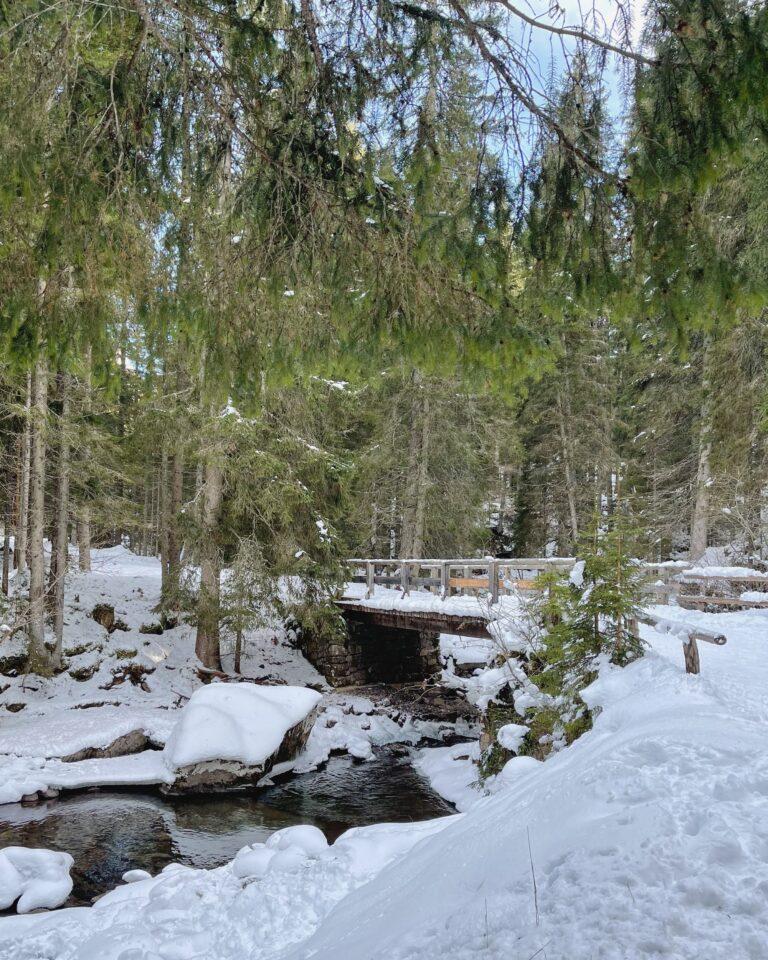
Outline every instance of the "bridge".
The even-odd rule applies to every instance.
[[[336,601],[344,622],[344,630],[334,637],[305,635],[300,639],[304,655],[336,686],[356,686],[371,683],[417,682],[439,671],[439,635],[450,634],[502,642],[504,623],[521,615],[525,596],[537,591],[536,577],[549,570],[564,574],[574,568],[575,558],[414,559],[349,559],[350,578],[342,597]],[[720,645],[726,641],[722,635],[644,613],[639,618],[659,630],[681,637],[688,672],[699,672],[697,640]],[[679,594],[681,583],[704,579],[687,573],[691,564],[648,564],[641,565],[654,585],[650,589],[657,602],[666,603]],[[748,579],[768,584],[768,577],[757,575]]]

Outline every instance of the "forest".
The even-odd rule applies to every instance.
[[[357,634],[340,613],[358,558],[387,560],[407,595],[408,578],[441,561],[464,560],[463,578],[445,608],[498,623],[476,673],[462,675],[451,629],[437,630],[441,679],[423,682],[448,690],[478,713],[451,717],[451,736],[472,741],[471,774],[448,738],[417,767],[453,810],[469,818],[468,784],[437,785],[448,759],[476,789],[506,797],[502,786],[558,754],[579,750],[619,694],[605,687],[603,664],[624,668],[639,703],[647,690],[674,687],[657,663],[684,614],[685,643],[696,630],[728,640],[729,659],[743,632],[750,644],[763,630],[760,579],[768,571],[768,7],[752,0],[3,0],[0,2],[0,804],[57,793],[70,782],[33,775],[30,757],[43,769],[119,758],[106,742],[135,733],[119,720],[139,707],[174,714],[272,688],[321,690],[321,711],[293,775],[319,768],[336,752],[379,763],[373,746],[406,742],[413,748],[436,736],[413,705],[394,713],[373,697],[376,734],[353,729],[359,700],[334,700],[329,663]],[[420,919],[409,918],[400,939],[346,940],[375,909],[349,890],[363,882],[352,866],[344,887],[345,923],[321,924],[315,873],[300,909],[318,914],[301,936],[313,956],[761,957],[768,951],[768,916],[728,914],[734,954],[702,934],[668,932],[666,947],[642,949],[634,939],[656,907],[635,889],[630,909],[637,913],[622,954],[610,952],[607,933],[567,941],[570,901],[540,929],[540,903],[522,933],[494,900],[472,947],[457,931],[410,943]],[[46,844],[26,842],[0,805],[0,957],[86,957],[74,927],[46,927],[52,953],[1,913],[24,899],[2,893],[7,872],[37,876],[27,860],[6,852]],[[108,957],[285,957],[300,939],[282,928],[257,948],[258,935],[190,953],[116,932]],[[634,581],[640,564],[709,578],[697,601],[651,610],[667,640],[649,640],[647,612],[655,601]],[[499,616],[468,594],[482,583],[470,563],[537,558],[519,566],[520,589],[548,598],[520,598],[505,580]],[[181,732],[144,720],[138,755],[175,750],[175,771],[201,760]],[[62,717],[115,709],[101,741],[50,738]],[[71,780],[77,787],[166,782],[147,758],[140,778]],[[725,662],[723,684],[751,666],[702,652],[704,676]],[[436,850],[430,871],[452,857],[449,827],[429,841]],[[387,902],[397,900],[400,881],[364,874]],[[608,883],[588,856],[579,883]],[[529,877],[535,863],[529,836],[519,854]],[[294,841],[314,864],[312,833]],[[437,901],[422,903],[425,918],[441,917]],[[400,737],[381,731],[394,720],[410,732]],[[727,595],[715,610],[715,570]],[[322,663],[301,643],[325,643]],[[255,743],[262,727],[237,735]]]

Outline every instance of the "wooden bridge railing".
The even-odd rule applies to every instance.
[[[490,594],[490,603],[496,603],[499,597],[523,589],[532,589],[536,578],[540,573],[551,570],[566,572],[571,570],[575,562],[575,558],[553,558],[457,559],[351,559],[347,562],[352,571],[352,581],[366,584],[368,597],[372,596],[376,585],[399,587],[406,597],[412,589],[424,588],[444,598],[456,592]],[[673,579],[684,573],[686,568],[682,565],[642,564],[643,572],[659,581],[654,587],[659,598],[666,602],[674,590]]]
[[[489,594],[491,603],[496,603],[500,596],[521,589],[531,588],[537,575],[546,570],[569,571],[575,562],[574,558],[513,558],[509,559],[459,559],[455,560],[435,559],[350,559],[347,564],[353,570],[352,581],[366,584],[368,597],[372,596],[376,585],[400,587],[405,597],[413,589],[424,588],[444,598],[455,592]]]
[[[376,585],[399,587],[405,597],[413,589],[425,589],[444,598],[456,593],[487,595],[493,605],[500,597],[519,590],[533,589],[536,576],[547,570],[569,571],[575,563],[574,558],[554,558],[458,559],[352,559],[347,562],[352,571],[352,581],[366,584],[368,597],[372,596]],[[639,567],[648,578],[648,591],[659,603],[666,604],[673,598],[682,606],[689,608],[768,608],[768,600],[743,600],[738,597],[706,594],[706,587],[727,583],[732,589],[763,588],[768,592],[768,576],[759,574],[715,577],[689,573],[690,564],[669,564],[644,563]],[[683,588],[696,585],[701,586],[701,596],[684,593]]]

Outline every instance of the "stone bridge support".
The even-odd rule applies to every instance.
[[[332,643],[307,635],[302,636],[300,646],[307,659],[320,671],[333,686],[356,686],[377,683],[398,683],[420,681],[439,671],[439,634],[436,630],[418,629],[407,629],[374,623],[364,614],[344,611],[347,634],[346,639]]]

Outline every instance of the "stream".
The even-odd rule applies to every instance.
[[[311,823],[323,830],[330,843],[348,828],[376,823],[426,820],[455,812],[413,768],[402,749],[384,747],[378,750],[373,760],[361,764],[346,756],[332,757],[322,770],[295,776],[255,792],[237,792],[204,796],[164,797],[155,793],[113,789],[74,793],[30,807],[17,804],[0,807],[0,848],[13,845],[46,848],[69,852],[75,861],[72,873],[74,887],[67,905],[85,904],[120,883],[123,872],[137,867],[155,874],[171,862],[209,869],[231,860],[243,845],[265,840],[273,831],[299,823]]]

